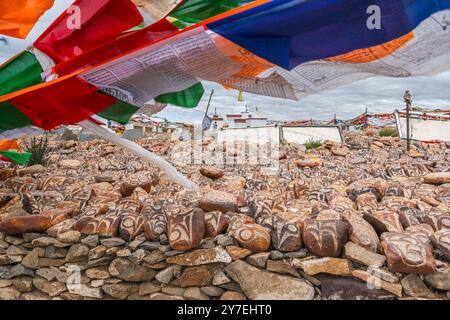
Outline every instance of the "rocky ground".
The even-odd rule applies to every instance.
[[[0,168],[0,299],[177,299],[243,299],[450,299],[450,146],[445,144],[425,144],[414,142],[412,151],[407,154],[405,144],[397,138],[385,138],[348,134],[346,144],[326,142],[318,149],[307,151],[303,145],[286,145],[279,156],[279,172],[275,175],[265,176],[260,166],[228,166],[223,169],[204,165],[177,165],[178,169],[200,185],[199,192],[190,192],[169,181],[155,168],[105,141],[57,141],[53,136],[47,165],[22,168]],[[144,147],[168,158],[175,144],[168,136],[160,134],[138,142]],[[214,141],[199,143],[199,147],[214,147]],[[233,156],[235,150],[227,149],[226,154]],[[179,157],[189,156],[180,152]]]

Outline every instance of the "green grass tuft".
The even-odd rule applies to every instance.
[[[379,132],[379,136],[382,137],[394,137],[398,135],[397,129],[395,128],[389,127],[385,127]]]
[[[323,143],[319,140],[309,139],[311,140],[306,141],[306,143],[304,144],[307,150],[310,150],[319,148],[322,144]]]
[[[44,136],[39,139],[35,138],[37,137],[32,137],[30,142],[30,146],[28,147],[27,152],[31,153],[31,155],[30,159],[27,164],[28,166],[37,165],[41,165],[46,166],[47,162],[47,158],[49,149],[48,144],[48,135],[47,132]]]

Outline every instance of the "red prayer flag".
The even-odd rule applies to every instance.
[[[177,32],[178,30],[175,26],[165,19],[163,19],[147,27],[140,30],[128,32],[122,35],[118,38],[86,52],[70,60],[61,63],[54,67],[54,72],[61,76],[67,75],[85,68],[94,66],[112,59],[136,49],[150,44],[165,37]]]
[[[42,86],[11,98],[8,102],[32,120],[35,125],[46,130],[50,130],[62,124],[75,124],[89,117],[102,111],[116,102],[115,98],[98,91],[98,88],[79,78],[75,77],[69,77],[53,83]]]
[[[56,20],[35,42],[34,46],[48,55],[57,63],[68,60],[87,51],[114,39],[121,33],[134,27],[143,22],[143,18],[136,7],[131,0],[76,0],[73,5]]]

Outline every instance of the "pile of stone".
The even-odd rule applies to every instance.
[[[347,134],[346,143],[325,142],[319,149],[308,150],[302,145],[286,145],[279,156],[279,167],[276,175],[269,175],[257,165],[229,166],[222,168],[205,165],[177,165],[178,169],[200,186],[199,192],[190,192],[169,181],[154,167],[104,141],[98,140],[83,142],[53,140],[47,167],[0,168],[0,299],[234,299],[450,299],[450,152],[446,144],[427,144],[414,142],[412,151],[406,153],[405,143],[396,138],[384,138]],[[149,139],[138,142],[144,147],[169,159],[175,159],[170,153],[180,143],[156,134]],[[199,148],[214,148],[215,141],[197,142]]]

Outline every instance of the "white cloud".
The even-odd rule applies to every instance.
[[[250,106],[258,106],[259,112],[274,120],[314,119],[331,120],[336,113],[338,119],[347,119],[352,118],[364,112],[367,106],[369,112],[391,112],[404,107],[403,99],[404,91],[409,90],[413,93],[414,105],[435,108],[450,107],[450,92],[448,88],[450,81],[450,72],[445,72],[434,76],[426,77],[403,78],[399,79],[382,77],[376,77],[360,81],[332,90],[310,96],[298,102],[249,94],[243,95]],[[216,93],[213,98],[211,106],[210,113],[216,108],[219,114],[224,114],[245,111],[236,106],[238,93],[234,90],[225,90],[219,85],[212,83],[205,83],[206,92],[197,110],[184,110],[180,113],[180,108],[170,107],[158,115],[173,121],[188,121],[200,122],[206,109],[210,91],[214,89]]]

